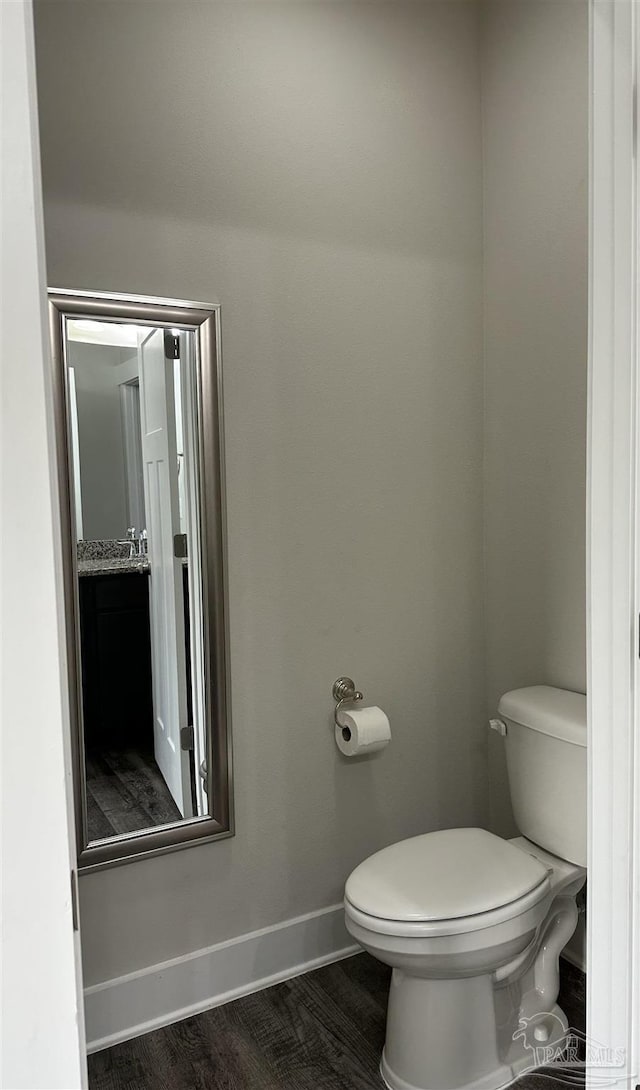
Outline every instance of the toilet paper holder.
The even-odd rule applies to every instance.
[[[342,728],[342,724],[338,722],[338,714],[344,703],[357,702],[363,700],[363,693],[356,689],[354,681],[348,677],[344,676],[339,678],[334,682],[332,692],[336,705],[334,715],[334,720],[337,727]]]

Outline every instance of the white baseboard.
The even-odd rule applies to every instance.
[[[345,928],[343,905],[337,905],[265,928],[93,986],[85,988],[85,1017],[88,1053],[95,1052],[288,979],[359,952]]]

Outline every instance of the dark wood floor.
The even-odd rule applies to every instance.
[[[360,954],[88,1057],[90,1090],[380,1090],[383,1086],[378,1070],[384,1039],[386,1010],[390,971],[367,954]],[[584,1029],[584,1000],[582,975],[563,964],[563,988],[559,999],[573,1027]],[[537,1074],[520,1078],[517,1090],[566,1090],[566,1083],[559,1083],[547,1075]]]
[[[137,831],[180,820],[182,816],[172,797],[151,751],[134,748],[106,750],[94,748],[86,753],[87,810],[89,840],[96,840],[124,833]]]

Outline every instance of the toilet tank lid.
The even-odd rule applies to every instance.
[[[506,719],[550,736],[586,748],[587,737],[586,695],[548,686],[534,686],[510,691],[502,696],[498,706],[499,715]]]

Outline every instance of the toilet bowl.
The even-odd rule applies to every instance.
[[[517,717],[504,724],[507,738],[511,735],[510,779],[518,783],[519,807],[514,799],[514,813],[528,815],[519,827],[552,830],[546,841],[563,846],[562,856],[524,836],[508,841],[479,828],[434,831],[387,847],[360,864],[349,877],[345,889],[345,918],[348,931],[373,956],[392,967],[385,1047],[381,1062],[381,1075],[390,1090],[498,1090],[541,1062],[538,1058],[562,1054],[568,1022],[557,1004],[559,985],[558,957],[575,929],[578,916],[576,897],[585,880],[586,837],[566,828],[565,819],[575,818],[574,804],[581,804],[582,773],[574,769],[585,757],[584,697],[543,687],[507,694],[500,705]],[[557,814],[539,816],[545,793],[519,768],[523,758],[540,773],[548,760],[570,760],[575,775],[564,777],[571,797],[546,802]],[[523,744],[521,730],[535,735]],[[554,824],[562,825],[557,839],[553,834]]]

